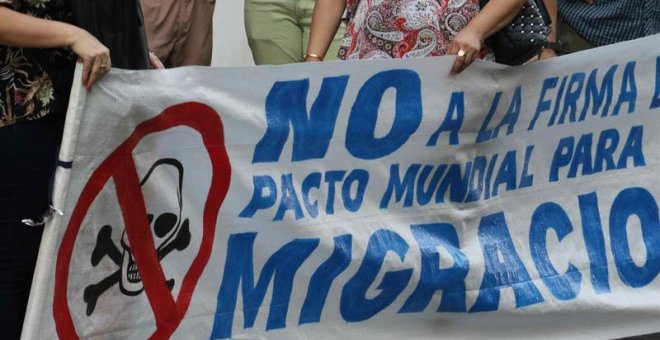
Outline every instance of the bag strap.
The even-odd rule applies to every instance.
[[[535,2],[544,22],[545,22],[546,26],[550,27],[552,23],[549,13],[545,5],[543,0],[532,0]]]

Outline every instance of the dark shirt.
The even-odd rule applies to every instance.
[[[20,121],[37,119],[52,113],[65,114],[68,103],[76,57],[69,49],[14,48],[0,45],[0,128]],[[149,69],[149,55],[139,0],[0,0],[0,6],[5,6],[22,13],[40,18],[71,23],[88,31],[110,50],[113,67],[128,69]]]
[[[138,70],[149,68],[149,52],[146,35],[144,29],[142,13],[139,0],[68,0],[73,16],[72,23],[90,33],[109,49],[113,67],[117,68]]]
[[[17,122],[36,119],[55,112],[63,113],[66,111],[76,57],[69,49],[14,48],[0,45],[0,128]],[[4,6],[25,14],[40,18],[68,22],[71,17],[71,12],[67,10],[63,0],[0,0],[0,6]]]
[[[596,46],[606,45],[660,33],[660,0],[596,0],[593,5],[588,5],[582,0],[558,0],[558,7],[559,17],[566,22],[587,41]]]

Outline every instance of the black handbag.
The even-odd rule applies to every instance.
[[[509,65],[520,65],[528,61],[539,54],[547,40],[550,29],[551,20],[542,0],[527,0],[515,18],[505,27],[487,39],[487,42],[494,51],[496,62]],[[480,0],[480,4],[483,9],[488,0]]]

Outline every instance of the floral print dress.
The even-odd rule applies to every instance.
[[[339,52],[339,59],[373,59],[412,58],[438,56],[447,54],[454,36],[465,27],[470,20],[480,11],[479,0],[348,0],[347,14],[349,21],[347,25],[346,33]],[[493,57],[487,49],[482,49],[480,58]]]
[[[75,57],[71,51],[63,49],[16,48],[0,45],[0,128],[22,121],[37,119],[54,112],[65,112],[75,63]],[[8,7],[19,12],[36,17],[53,20],[68,21],[71,15],[62,0],[0,0],[0,6]]]

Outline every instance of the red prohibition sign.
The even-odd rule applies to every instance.
[[[211,107],[200,103],[188,102],[169,107],[157,116],[138,125],[128,139],[109,155],[93,173],[84,188],[73,211],[59,250],[56,262],[53,313],[58,336],[63,339],[75,339],[79,338],[73,322],[67,296],[68,282],[73,248],[83,221],[91,205],[109,180],[113,180],[130,245],[148,245],[135,248],[134,257],[143,282],[144,289],[155,317],[156,331],[151,335],[151,339],[168,339],[180,324],[189,306],[195,287],[211,255],[217,219],[220,207],[226,196],[230,181],[231,168],[224,143],[223,126],[219,116]],[[210,188],[203,212],[202,242],[199,251],[182,281],[177,300],[175,300],[166,284],[166,279],[157,256],[153,238],[147,219],[146,207],[132,153],[140,141],[147,135],[181,126],[189,127],[200,133],[212,166],[212,176]]]

